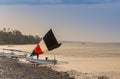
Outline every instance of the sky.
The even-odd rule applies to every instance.
[[[43,37],[48,30],[52,28],[58,40],[63,41],[77,41],[96,42],[120,42],[120,17],[120,0],[0,0],[0,29],[7,28],[17,29],[21,31],[23,34],[27,34],[38,35],[41,37]]]

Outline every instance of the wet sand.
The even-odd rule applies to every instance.
[[[120,79],[120,44],[87,44],[83,45],[79,43],[64,43],[61,47],[52,51],[48,53],[46,53],[40,56],[40,59],[44,59],[46,56],[50,58],[48,59],[53,59],[54,55],[55,55],[57,60],[60,61],[68,62],[70,63],[66,63],[55,65],[46,65],[56,71],[60,72],[62,72],[60,71],[69,73],[70,76],[73,76],[78,79]],[[36,45],[19,45],[12,47],[2,46],[2,48],[12,48],[24,50],[29,51],[31,52],[35,46]],[[22,54],[20,53],[15,53],[18,54]]]

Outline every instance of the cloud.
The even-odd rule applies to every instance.
[[[90,4],[103,3],[107,3],[116,2],[120,2],[119,0],[0,0],[0,4],[4,4],[2,5],[7,4],[29,4],[34,5],[35,4],[39,5],[44,4]]]

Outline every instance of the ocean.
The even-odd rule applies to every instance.
[[[51,55],[53,53],[57,55],[60,55],[70,57],[74,57],[77,58],[75,57],[81,58],[79,57],[84,58],[89,58],[104,57],[106,58],[111,57],[116,57],[114,58],[119,57],[120,57],[120,43],[84,43],[86,44],[78,43],[63,43],[61,47],[58,49],[54,51],[52,51]]]

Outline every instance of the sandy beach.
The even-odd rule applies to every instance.
[[[120,77],[120,57],[120,45],[118,44],[99,44],[93,43],[95,44],[87,43],[84,45],[83,45],[80,43],[63,43],[63,45],[59,48],[52,51],[48,53],[46,53],[40,56],[40,59],[44,59],[46,56],[50,58],[48,59],[53,59],[55,54],[56,59],[62,63],[55,65],[46,65],[48,66],[52,68],[52,69],[60,72],[61,71],[67,72],[72,76],[73,76],[78,79],[119,79]],[[35,46],[36,45],[18,45],[11,47],[5,46],[1,46],[0,48],[13,48],[17,49],[24,50],[31,52]],[[23,54],[21,53],[15,52],[17,53],[15,54]],[[65,63],[66,62],[68,63]]]

